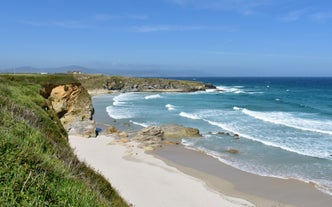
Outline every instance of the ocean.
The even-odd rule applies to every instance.
[[[332,78],[194,78],[195,80],[214,84],[218,89],[188,93],[124,93],[98,96],[93,98],[94,105],[100,122],[116,126],[123,129],[129,128],[134,131],[147,126],[174,123],[181,124],[185,126],[198,128],[203,136],[203,139],[185,139],[181,142],[190,149],[203,151],[207,154],[216,158],[222,162],[244,171],[265,176],[277,177],[285,179],[290,178],[315,183],[317,188],[324,192],[332,195]],[[229,153],[230,149],[235,149],[239,153]],[[239,139],[234,139],[234,134],[239,134]],[[193,78],[182,78],[180,79],[193,80]]]

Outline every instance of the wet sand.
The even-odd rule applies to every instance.
[[[181,171],[185,173],[198,178],[206,182],[212,188],[226,195],[244,198],[257,206],[266,207],[278,206],[319,207],[330,207],[332,204],[332,196],[324,193],[315,188],[313,184],[291,179],[281,179],[256,175],[239,170],[220,162],[217,159],[200,152],[184,148],[183,146],[166,146],[152,153],[157,157],[163,160],[169,165],[177,168]]]

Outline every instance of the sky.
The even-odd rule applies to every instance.
[[[151,70],[167,72],[176,71],[184,71],[189,77],[192,70],[203,75],[220,76],[332,76],[332,1],[328,0],[7,0],[2,0],[0,4],[0,71],[23,66],[46,68],[70,65],[78,65],[110,73],[113,69],[124,70]]]

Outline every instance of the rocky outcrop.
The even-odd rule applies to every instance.
[[[92,119],[94,112],[94,107],[93,109],[91,98],[86,89],[79,83],[71,83],[73,84],[53,85],[46,85],[41,93],[44,97],[48,99],[53,109],[56,113],[60,119],[64,127],[68,132],[70,134],[77,134],[82,135],[86,137],[96,137],[96,124]]]
[[[211,84],[205,84],[201,82],[191,81],[179,80],[175,80],[155,78],[139,78],[121,77],[115,76],[117,77],[109,77],[106,82],[105,88],[109,90],[116,90],[124,92],[162,92],[166,91],[173,92],[188,92],[205,90],[209,88],[216,88]]]
[[[164,131],[164,137],[165,139],[170,138],[186,138],[197,137],[201,137],[201,135],[198,129],[195,128],[185,127],[181,125],[175,124],[168,124],[170,125],[165,125],[161,126],[162,131]]]
[[[238,154],[239,152],[239,150],[231,148],[226,151],[229,153],[234,154]]]
[[[139,141],[141,143],[140,147],[146,147],[148,146],[154,148],[161,147],[162,145],[163,138],[164,132],[161,128],[160,126],[152,126],[144,128],[138,132],[134,139],[135,140]]]
[[[185,127],[181,125],[173,124],[169,124],[171,125],[155,126],[151,126],[144,128],[138,132],[134,139],[140,142],[141,142],[141,147],[144,148],[150,148],[154,149],[162,146],[163,143],[170,144],[174,143],[178,143],[180,142],[182,138],[196,138],[201,137],[201,136],[198,129]]]
[[[73,135],[78,135],[83,136],[87,138],[94,137],[96,136],[96,125],[95,121],[91,120],[87,120],[83,121],[79,121],[73,122],[68,130],[68,134]]]

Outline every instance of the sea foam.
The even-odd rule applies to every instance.
[[[179,115],[186,118],[196,120],[202,119],[200,117],[194,114],[187,113],[185,112],[181,112]]]
[[[122,109],[117,108],[114,106],[108,106],[107,108],[106,106],[106,111],[111,118],[118,119],[125,119],[134,117],[134,112],[130,111],[132,110]]]
[[[147,100],[150,99],[156,99],[161,98],[163,97],[158,94],[154,94],[156,95],[150,95],[143,97]]]
[[[247,115],[263,121],[269,122],[275,124],[283,125],[289,127],[301,130],[314,132],[332,135],[332,121],[325,120],[327,121],[308,119],[297,117],[290,113],[282,112],[258,112],[249,110],[244,108],[242,112]]]
[[[176,106],[170,104],[166,104],[165,106],[169,111],[176,110]]]

